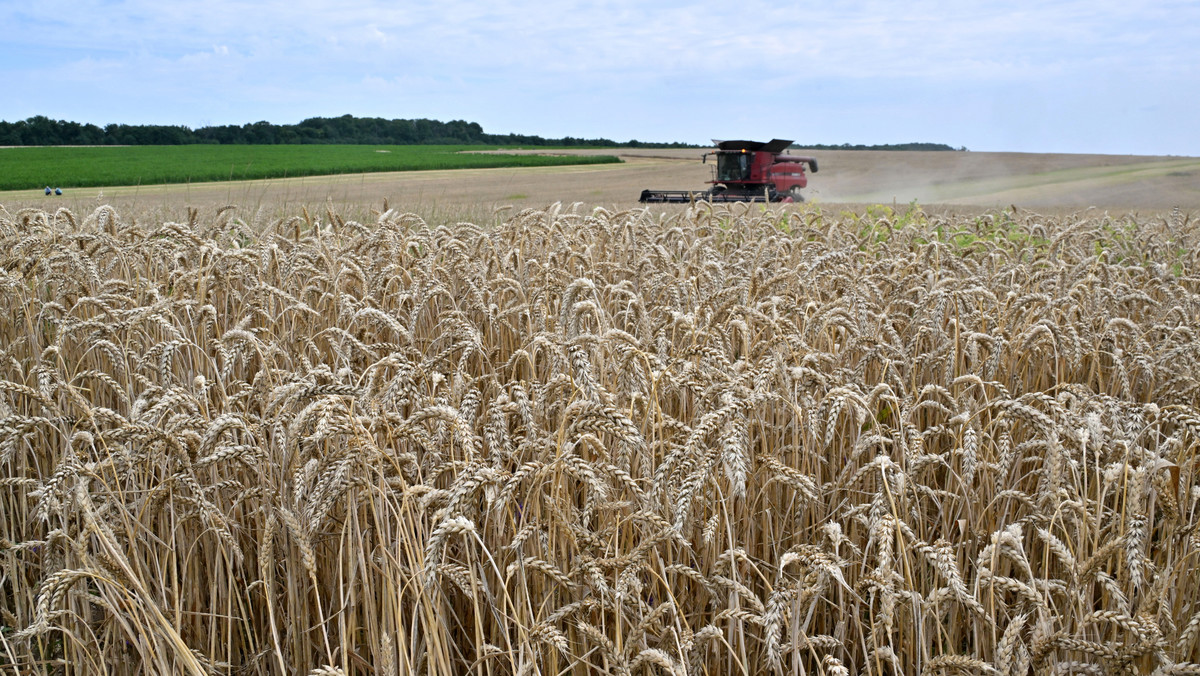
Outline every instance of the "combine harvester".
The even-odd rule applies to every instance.
[[[704,153],[701,161],[706,162],[709,155],[716,155],[716,164],[710,189],[701,191],[681,190],[643,190],[639,201],[645,203],[683,203],[699,201],[722,202],[803,202],[801,190],[808,185],[804,165],[808,165],[814,174],[819,170],[814,157],[781,155],[793,142],[789,140],[775,139],[767,143],[741,140],[715,141],[717,150]]]

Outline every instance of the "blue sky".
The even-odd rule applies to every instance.
[[[677,2],[496,0],[434,3],[290,0],[91,0],[29,3],[0,0],[0,119],[14,121],[36,115],[93,123],[240,124],[262,120],[291,124],[311,116],[459,119],[479,122],[487,132],[705,143],[712,138],[789,138],[812,143],[940,142],[975,150],[1200,155],[1200,1],[1155,2],[990,0],[975,2],[851,0],[832,2]]]

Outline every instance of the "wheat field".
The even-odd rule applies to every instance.
[[[0,210],[0,673],[30,674],[891,674],[1200,674],[1200,268],[1200,231],[1185,213],[1143,218],[999,211],[971,217],[879,208],[839,214],[818,207],[696,206],[671,214],[557,205],[515,213],[494,225],[434,225],[393,209],[351,222],[331,209],[263,222],[229,207],[169,220],[102,206],[92,212]]]

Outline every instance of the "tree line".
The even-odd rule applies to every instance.
[[[38,116],[15,122],[0,121],[0,146],[87,145],[284,144],[344,144],[399,145],[436,144],[453,145],[493,145],[635,147],[693,147],[683,143],[645,143],[634,140],[622,143],[602,138],[589,139],[569,137],[549,139],[534,135],[506,134],[489,134],[477,123],[458,120],[447,122],[425,119],[400,119],[366,118],[345,115],[332,118],[313,117],[296,124],[278,124],[262,121],[240,125],[205,126],[194,129],[180,125],[143,125],[109,124],[103,127],[93,124],[59,120]]]
[[[236,125],[205,126],[194,129],[180,125],[143,125],[109,124],[102,127],[94,124],[51,119],[42,115],[15,122],[0,121],[0,146],[115,145],[273,144],[456,145],[487,145],[681,148],[698,147],[692,144],[680,143],[618,142],[603,138],[548,138],[532,135],[486,133],[478,123],[456,120],[360,118],[348,114],[334,118],[312,117],[295,124],[274,124],[265,121]],[[796,143],[794,147],[823,150],[905,150],[952,151],[957,149],[945,144],[933,143],[912,143],[873,145],[831,145]]]
[[[968,149],[964,146],[957,149],[947,144],[922,142],[912,142],[910,143],[888,144],[878,144],[870,145],[845,143],[838,145],[814,144],[793,144],[793,147],[800,148],[822,150],[899,150],[928,151],[967,151]]]

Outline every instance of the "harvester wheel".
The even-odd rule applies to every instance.
[[[800,188],[798,187],[794,187],[789,190],[790,196],[794,202],[803,202],[805,201]]]

